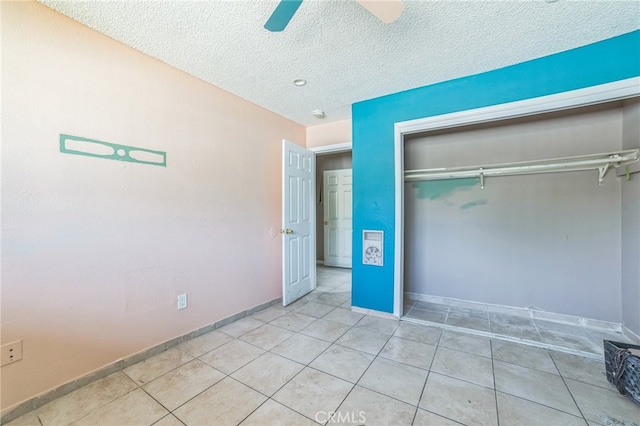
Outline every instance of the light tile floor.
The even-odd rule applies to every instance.
[[[565,351],[589,357],[603,357],[603,339],[620,342],[639,344],[630,340],[619,332],[576,325],[562,323],[539,319],[528,318],[485,310],[452,306],[432,302],[416,301],[404,299],[404,318],[410,320],[421,322],[430,325],[441,325],[445,328],[467,329],[466,332],[489,335],[499,335],[504,339],[522,342],[527,340],[530,345],[546,347],[555,346]]]
[[[13,421],[10,425],[152,425],[165,426],[194,425],[312,425],[316,424],[391,425],[631,425],[640,423],[640,407],[618,393],[606,380],[603,362],[570,354],[430,326],[363,315],[350,310],[350,270],[319,268],[317,290],[287,307],[273,306],[180,345],[77,390]]]

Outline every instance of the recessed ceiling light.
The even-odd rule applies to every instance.
[[[324,118],[325,116],[325,115],[324,111],[320,110],[314,110],[312,113],[313,116],[317,118]]]
[[[299,87],[303,86],[307,84],[307,81],[303,79],[295,79],[293,82],[294,85]]]

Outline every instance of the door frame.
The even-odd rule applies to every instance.
[[[332,154],[337,153],[348,152],[352,151],[352,140],[347,142],[334,144],[321,146],[318,147],[306,148],[314,153],[314,163],[317,163],[316,158],[318,154]],[[314,225],[312,235],[312,243],[316,248],[317,240],[317,235],[316,228]],[[312,180],[312,184],[315,189],[317,184],[316,179],[316,173],[314,173]],[[316,255],[316,263],[317,261],[317,253]],[[353,246],[353,239],[352,244]]]
[[[394,294],[393,315],[399,318],[403,317],[404,263],[404,136],[412,134],[459,127],[476,124],[494,122],[509,119],[536,115],[632,98],[640,95],[640,76],[595,86],[502,104],[395,123],[394,128],[395,194]]]
[[[345,152],[352,151],[352,143],[350,140],[349,142],[334,144],[316,147],[310,148],[306,148],[308,149],[316,154],[329,154]]]

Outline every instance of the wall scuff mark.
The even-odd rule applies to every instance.
[[[478,206],[487,204],[486,200],[476,200],[478,201],[474,201],[461,205],[460,208],[461,210],[465,210]]]
[[[475,178],[467,178],[461,179],[438,180],[414,182],[411,186],[417,190],[417,197],[420,199],[427,199],[432,200],[441,199],[445,199],[460,191],[470,190],[471,188],[479,183],[479,179]]]

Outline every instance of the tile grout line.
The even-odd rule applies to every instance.
[[[451,313],[451,307],[449,306],[445,315],[444,323],[445,325],[449,317],[450,311]]]
[[[303,367],[299,372],[290,379],[283,384],[280,388],[274,392],[272,396],[268,398],[273,400],[275,402],[282,405],[291,410],[309,419],[307,416],[293,409],[293,408],[283,404],[272,398],[272,397],[289,383],[296,377],[302,373],[306,369],[304,368],[309,368],[324,374],[327,374],[338,379],[342,380],[346,382],[346,380],[333,375],[322,371],[310,366],[310,364],[318,358],[323,354],[337,342],[337,340],[349,331],[354,328],[356,324],[362,320],[363,316],[346,330],[343,334],[334,341],[317,356]],[[333,309],[325,314],[323,317],[318,318],[312,323],[308,325],[295,334],[299,334],[303,330],[310,326],[318,320],[323,318],[335,309]],[[348,396],[355,387],[356,385],[355,383],[352,388],[347,395]],[[343,404],[346,397],[337,407],[338,408]],[[323,339],[317,339],[323,341]],[[311,420],[315,422],[315,420],[311,419]]]
[[[139,389],[144,390],[136,381],[125,373],[124,369],[112,374],[122,373],[125,377],[135,385],[135,388],[127,391],[100,405],[90,412],[82,416],[75,419],[71,422],[72,424],[91,415],[94,412],[105,407],[110,404],[119,399]],[[43,425],[42,421],[39,414],[37,413],[38,409],[34,410],[39,422]]]
[[[167,414],[166,414],[159,419],[153,423],[150,425],[152,425],[158,422],[164,418],[168,415],[173,415],[173,412],[167,407],[152,395],[143,388],[141,386],[140,388],[143,392],[167,411]],[[161,377],[165,376],[163,375],[164,376],[159,376]]]
[[[509,393],[505,391],[497,391],[497,388],[496,391],[502,394],[538,405],[556,411],[578,418],[581,418],[576,415],[562,409],[548,405],[545,403],[539,402],[522,396]],[[495,360],[499,362],[517,366],[517,367],[534,370],[534,371],[542,373],[549,374],[562,378],[564,383],[564,379],[559,370],[552,357],[550,356],[558,373],[557,375],[549,372],[528,367],[516,364],[501,360]],[[582,382],[586,384],[591,385],[590,383]],[[582,420],[587,420],[584,416]],[[579,410],[579,408],[576,402],[576,406]],[[570,395],[573,396],[569,390]],[[582,414],[581,410],[578,411],[583,415]],[[606,389],[605,387],[600,389]]]
[[[324,372],[315,368],[310,366],[311,362],[312,363],[323,354],[330,348],[335,344],[339,344],[336,342],[343,336],[351,330],[356,327],[357,323],[358,323],[366,316],[362,316],[361,318],[357,320],[354,324],[350,325],[346,324],[338,323],[339,324],[348,326],[349,328],[337,338],[326,348],[318,355],[312,360],[297,374],[293,377],[296,377],[306,368],[312,369],[321,373],[330,375],[331,376],[349,383],[349,382],[343,379]],[[337,411],[351,393],[357,384],[357,381],[354,385],[353,383],[351,389],[347,394],[344,399],[340,402],[336,408]],[[318,320],[324,318],[330,313],[334,311],[342,306],[342,304],[340,304],[330,311],[325,314],[321,317],[317,319],[314,323]],[[288,384],[293,378],[283,385],[278,391]],[[305,327],[301,330],[298,333],[312,325],[310,323],[309,325]],[[284,406],[294,411],[296,411],[291,408],[292,407]],[[309,417],[302,415],[306,418],[308,418]],[[311,419],[309,420],[311,420],[315,422],[315,420]],[[324,342],[323,338],[318,340],[323,340]],[[328,292],[324,292],[322,293],[326,293]],[[323,302],[319,302],[317,303],[321,303]],[[331,320],[327,320],[325,321],[329,321]],[[326,424],[329,420],[327,420]],[[308,336],[311,337],[313,336]]]
[[[227,376],[230,378],[240,384],[247,387],[252,390],[266,397],[266,399],[250,412],[235,425],[241,424],[261,407],[268,401],[273,399],[271,397],[252,387],[231,376]],[[274,396],[278,392],[281,388],[280,388],[274,392]],[[260,358],[263,354],[256,358],[256,359]],[[273,400],[274,402],[278,401]],[[286,407],[290,409],[292,408]]]
[[[279,356],[282,356],[271,352],[271,349],[267,350],[251,343],[240,339],[241,337],[254,331],[270,323],[264,323],[263,325],[238,336],[238,337],[231,336],[235,340],[243,342],[264,351],[264,352],[252,360],[244,364],[228,374],[221,371],[210,365],[204,361],[199,360],[214,369],[222,373],[226,376],[205,389],[178,407],[174,410],[169,412],[181,421],[173,412],[178,409],[213,387],[219,383],[227,377],[265,396],[267,399],[246,416],[239,424],[251,415],[269,400],[272,400],[277,403],[307,418],[309,418],[300,413],[299,413],[291,408],[271,398],[274,395],[287,384],[301,373],[307,365],[302,364],[297,361],[291,360],[292,361],[297,363],[303,365],[302,369],[287,381],[270,396],[265,394],[231,376],[235,373],[257,359],[268,353]],[[294,334],[278,344],[283,343],[298,334],[300,332],[295,332],[273,325],[272,326],[283,330],[292,332]],[[217,349],[216,347],[210,351],[200,356],[203,356]],[[221,347],[232,342],[228,342],[218,347]],[[289,360],[290,358],[282,357]],[[287,315],[285,314],[281,316]]]
[[[578,419],[586,420],[585,418],[568,412],[563,409],[561,409],[539,402],[506,392],[502,391],[496,391],[501,394],[524,401],[555,411],[574,417]]]
[[[577,402],[563,375],[556,363],[556,360],[550,354],[550,357],[555,366],[558,371],[560,377],[564,384],[566,389],[571,397],[571,398],[583,419],[588,426],[588,419],[587,419]]]
[[[237,337],[226,334],[234,339],[230,341],[215,348],[210,351],[206,352],[198,357],[194,358],[215,370],[218,371],[224,375],[224,377],[204,389],[183,403],[178,406],[173,410],[167,410],[184,424],[180,418],[174,413],[180,408],[184,406],[202,394],[215,386],[227,378],[235,380],[231,375],[239,370],[249,364],[252,360],[234,370],[228,374],[225,372],[218,369],[204,361],[199,358],[204,356],[234,341],[240,341],[264,351],[264,349],[245,341],[238,338],[253,331],[257,329],[250,330],[243,334]],[[257,356],[254,360],[258,358],[268,351],[265,351],[264,353]],[[168,373],[166,373],[153,380],[156,380]],[[155,400],[152,395],[148,395],[150,396]],[[158,403],[162,404],[158,400]],[[174,371],[174,369],[170,371]]]
[[[150,424],[150,426],[153,426],[158,424],[158,423],[162,421],[166,418],[170,416],[176,419],[180,424],[184,425],[184,422],[183,422],[170,412],[168,413],[156,421]]]
[[[365,370],[358,378],[354,384],[340,377],[334,375],[330,373],[327,373],[323,371],[313,367],[310,364],[331,348],[334,344],[345,348],[358,351],[358,350],[356,349],[341,345],[338,341],[339,339],[350,331],[356,328],[357,324],[361,322],[367,315],[363,315],[360,319],[351,325],[339,323],[337,324],[345,325],[349,327],[345,332],[341,334],[342,335],[332,342],[330,342],[331,344],[317,356],[306,365],[304,366],[306,367],[324,374],[326,374],[337,379],[344,381],[351,384],[352,386],[348,393],[342,400],[336,409],[337,411],[342,406],[351,393],[358,385],[358,383],[369,369],[378,356],[382,351],[389,341],[394,334],[389,335],[386,342],[374,357],[370,364]],[[278,389],[274,394],[276,393],[285,386],[292,380],[300,374],[304,369],[304,368],[294,376]],[[316,321],[323,318],[331,312],[340,307],[340,306],[335,307],[335,308],[328,312],[323,316],[317,319]],[[310,324],[298,332],[299,334],[303,330],[312,325]],[[360,352],[366,353],[368,352],[359,351]],[[286,408],[292,409],[290,406]],[[317,303],[322,303],[321,301]],[[330,321],[329,319],[325,321]],[[370,390],[372,389],[364,388]],[[317,339],[320,340],[325,340],[321,339]],[[394,332],[395,334],[395,329]],[[383,395],[386,396],[388,395]],[[405,401],[400,401],[403,402]]]
[[[427,372],[427,376],[424,384],[421,391],[413,418],[411,424],[413,425],[417,416],[418,412],[420,409],[420,403],[424,395],[427,383],[431,374],[431,370],[434,362],[437,351],[439,347],[442,336],[442,330],[440,330],[440,334],[437,341],[435,345],[435,350],[430,364]]]
[[[548,405],[545,403],[539,402],[522,396],[509,393],[505,391],[497,391],[497,388],[496,392],[515,398],[548,408],[552,410],[560,412],[577,418],[581,418],[576,415],[562,409]],[[564,382],[564,378],[556,364],[555,359],[549,354],[549,350],[545,350],[547,354],[552,361],[556,370],[558,374],[556,374],[546,371],[513,363],[512,362],[496,359],[496,361],[507,364],[516,366],[522,368],[533,370],[540,373],[550,374],[562,378]],[[572,379],[580,382],[585,384],[601,388],[601,389],[610,390],[606,388],[591,384],[591,383],[581,381],[576,379]],[[582,420],[587,420],[584,416]],[[494,377],[495,375],[495,366],[494,368]],[[569,389],[569,393],[573,396]],[[581,410],[578,411],[582,414]],[[577,404],[575,405],[579,408]]]
[[[542,338],[542,334],[541,334],[539,329],[538,326],[533,318],[531,320],[535,330],[536,330],[536,332],[542,343],[543,341],[544,343],[544,339]]]
[[[492,339],[489,339],[490,351],[491,355],[492,375],[494,384],[493,389],[494,387],[494,394],[496,411],[496,415],[497,425],[500,426],[500,416],[498,404],[497,391],[497,385],[495,375],[494,353],[493,352],[493,343]]]
[[[175,410],[176,411],[195,399],[202,394],[215,386],[221,382],[225,379],[231,376],[219,370],[214,368],[216,371],[220,371],[225,376],[211,385],[207,387],[183,403],[177,406],[175,409],[171,410],[167,409],[169,412],[171,414],[184,424],[180,418],[175,414]],[[149,394],[154,400],[156,399],[153,396]],[[164,407],[160,402],[156,400],[156,401]],[[204,363],[208,366],[209,364]],[[214,367],[209,366],[212,368]],[[203,362],[205,361],[200,361]]]
[[[339,409],[347,398],[356,387],[359,383],[362,378],[371,367],[385,347],[393,335],[392,333],[374,357],[371,362],[364,371],[359,377],[353,385],[352,389],[349,392],[338,406],[337,409]],[[363,388],[388,397],[390,396],[385,395],[363,386],[360,386]],[[358,322],[362,321],[367,315],[364,315]],[[354,324],[353,329],[357,326]],[[390,397],[393,399],[397,400],[396,398]],[[352,348],[348,349],[356,350]],[[395,329],[394,332],[395,334]],[[360,351],[363,352],[365,351]],[[405,401],[400,401],[403,402]]]
[[[270,396],[265,394],[259,390],[254,388],[248,384],[242,382],[231,375],[250,364],[252,362],[268,353],[273,354],[271,355],[282,356],[271,352],[267,349],[265,352],[246,364],[241,367],[237,369],[232,373],[227,376],[231,379],[253,390],[266,397],[267,399],[257,407],[243,419],[237,424],[240,424],[256,411],[263,405],[270,400],[287,408],[301,415],[306,418],[308,418],[307,416],[284,404],[272,398],[277,393],[309,366],[296,361],[288,359],[290,358],[282,357],[291,361],[303,366],[303,368],[294,375],[281,386],[273,392]]]
[[[272,398],[275,395],[288,384],[303,372],[307,368],[309,368],[324,374],[327,374],[338,379],[345,381],[347,381],[343,379],[338,377],[314,368],[309,365],[327,351],[333,344],[338,344],[334,342],[336,342],[341,336],[333,342],[328,342],[330,345],[308,363],[304,364],[281,355],[271,352],[271,349],[265,351],[265,353],[269,353],[274,355],[279,356],[296,363],[303,365],[302,369],[283,384],[270,396],[266,395],[258,390],[253,388],[247,384],[245,384],[234,378],[228,375],[233,379],[244,385],[261,394],[267,397],[267,399],[255,409],[246,417],[242,420],[239,424],[241,423],[268,401],[271,400],[278,404],[279,404],[316,423],[315,420],[311,419],[305,415],[286,405]],[[333,309],[322,316],[318,318],[313,322],[304,327],[300,330],[296,332],[293,332],[294,334],[280,343],[283,343],[288,340],[292,338],[297,334],[305,336],[307,335],[301,334],[301,330],[302,331],[327,315],[331,312],[339,307],[339,306]],[[348,328],[343,335],[353,328],[362,318],[359,319],[359,320]],[[348,396],[355,387],[354,383],[351,391],[346,395]],[[338,408],[345,401],[343,400],[338,406]],[[317,339],[325,342],[327,341],[321,339]],[[245,366],[252,362],[251,360],[249,363],[245,364]],[[239,369],[244,367],[244,366],[234,371],[234,372],[239,370]],[[258,358],[264,354],[263,352]],[[322,303],[321,301],[317,303]],[[292,331],[291,329],[287,331]],[[290,311],[294,312],[295,310]],[[314,337],[310,336],[306,336],[309,337]]]

